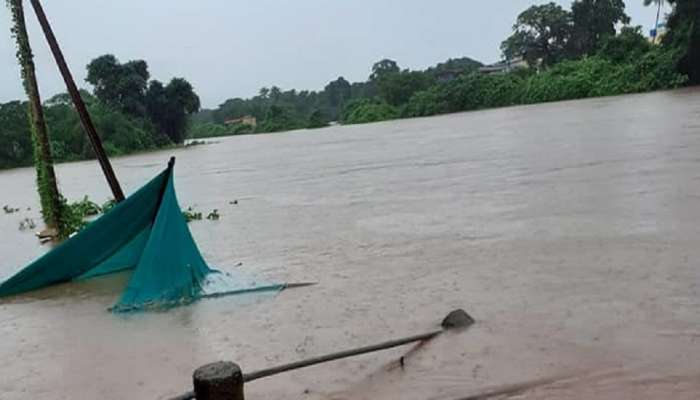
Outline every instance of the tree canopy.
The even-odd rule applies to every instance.
[[[396,61],[388,59],[382,59],[374,64],[372,67],[371,73],[368,79],[373,82],[380,80],[384,76],[399,73],[400,69]]]
[[[504,55],[508,59],[519,57],[524,57],[530,65],[536,65],[541,61],[542,66],[550,66],[563,59],[571,32],[571,13],[555,3],[551,2],[547,4],[532,6],[519,15],[513,27],[514,33],[501,44],[501,49]]]
[[[621,23],[626,24],[630,23],[630,18],[625,12],[625,4],[623,0],[577,0],[572,3],[571,18],[572,16],[572,35],[570,41],[570,48],[574,56],[592,55],[599,47],[604,38],[616,35],[616,26]]]
[[[99,57],[90,62],[87,67],[88,73],[86,80],[94,86],[94,93],[98,100],[105,104],[129,115],[139,118],[147,118],[163,133],[175,143],[182,143],[186,136],[188,121],[188,116],[198,111],[200,107],[200,101],[191,84],[182,78],[174,78],[166,86],[156,80],[149,81],[150,75],[146,61],[142,60],[133,60],[122,64],[114,55],[107,54]]]
[[[667,0],[673,6],[673,10],[670,15],[667,22],[668,32],[664,39],[664,45],[678,49],[681,54],[679,62],[679,69],[682,73],[687,74],[691,82],[696,84],[700,82],[700,3],[696,0]]]

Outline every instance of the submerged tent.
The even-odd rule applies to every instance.
[[[90,278],[130,269],[135,269],[127,287],[117,304],[111,309],[116,312],[124,312],[173,306],[192,302],[200,298],[255,291],[274,291],[284,289],[283,285],[259,285],[234,279],[229,275],[209,268],[196,246],[176,199],[173,181],[174,158],[170,160],[169,167],[128,198],[74,236],[37,260],[0,285],[0,296],[9,296],[59,283]]]

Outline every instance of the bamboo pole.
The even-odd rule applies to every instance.
[[[81,97],[52,29],[39,0],[30,0],[34,10],[57,64],[80,118],[82,125],[90,140],[95,153],[98,160],[116,201],[120,202],[124,200],[124,195],[111,165],[103,148],[101,140],[96,131],[86,107]]]

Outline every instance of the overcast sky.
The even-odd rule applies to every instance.
[[[188,78],[200,96],[204,107],[215,107],[228,98],[253,96],[261,86],[276,85],[284,89],[321,89],[327,82],[340,76],[352,81],[366,80],[373,62],[386,57],[396,60],[402,68],[420,69],[450,58],[468,56],[484,62],[493,62],[499,58],[499,43],[508,36],[517,14],[534,3],[547,2],[530,0],[332,0],[43,0],[44,6],[79,86],[85,86],[85,67],[90,60],[105,53],[112,53],[122,61],[144,59],[149,63],[151,76],[164,82],[175,76]],[[25,97],[20,83],[14,44],[9,34],[10,24],[9,13],[3,3],[0,7],[0,102]],[[65,90],[31,9],[27,4],[27,17],[38,70],[39,82],[44,99]],[[626,0],[628,13],[635,25],[643,25],[646,33],[654,23],[655,9],[643,7],[643,0]],[[557,1],[568,8],[570,0]]]

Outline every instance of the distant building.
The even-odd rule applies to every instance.
[[[652,43],[656,44],[660,43],[663,38],[667,32],[667,28],[665,23],[659,23],[658,28],[659,29],[652,29],[650,30],[650,34],[649,41]]]
[[[505,73],[511,72],[517,69],[525,68],[529,67],[527,63],[522,57],[518,57],[510,60],[507,60],[492,64],[484,66],[479,68],[479,72],[484,74]]]
[[[226,120],[224,123],[226,125],[236,125],[234,124],[248,125],[254,127],[258,126],[257,125],[257,121],[255,117],[253,116],[247,115],[239,118]]]

